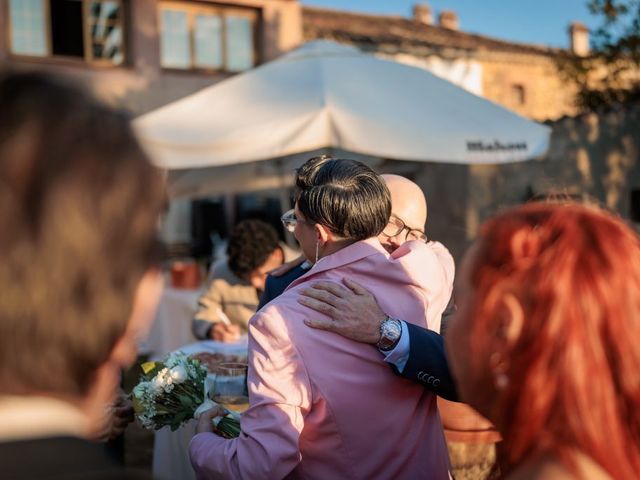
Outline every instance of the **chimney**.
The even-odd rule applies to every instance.
[[[452,30],[458,30],[459,24],[457,14],[453,11],[448,10],[444,10],[440,12],[439,19],[439,25],[444,28]]]
[[[574,22],[569,25],[570,47],[573,54],[577,56],[586,56],[590,53],[589,42],[589,30],[585,25],[579,22]]]
[[[413,9],[413,18],[416,22],[427,25],[433,25],[433,14],[431,9],[428,4],[424,3],[420,4],[414,4]]]

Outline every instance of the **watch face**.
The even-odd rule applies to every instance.
[[[401,334],[401,326],[399,321],[395,319],[389,318],[381,324],[381,337],[378,343],[378,348],[385,350],[391,348],[398,340]]]

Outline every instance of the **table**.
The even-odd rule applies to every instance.
[[[155,438],[153,456],[153,477],[160,480],[195,480],[195,476],[190,463],[188,453],[189,442],[195,433],[196,421],[192,420],[173,433],[168,426],[155,432]],[[245,335],[236,343],[223,343],[210,340],[193,343],[177,349],[187,354],[192,354],[200,352],[221,353],[233,355],[247,355],[247,336]]]
[[[148,355],[150,359],[155,360],[161,359],[170,352],[198,340],[193,335],[191,329],[191,321],[197,309],[197,303],[204,290],[200,289],[177,289],[165,284],[158,306],[156,315],[146,338],[139,343],[140,354]]]

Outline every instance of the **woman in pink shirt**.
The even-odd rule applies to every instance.
[[[434,395],[422,387],[393,374],[373,346],[350,341],[337,334],[305,327],[304,318],[322,315],[298,303],[299,290],[312,281],[351,278],[374,292],[385,312],[424,327],[434,327],[451,294],[454,270],[452,257],[443,254],[444,247],[436,243],[408,242],[390,256],[376,238],[387,224],[391,209],[389,192],[381,178],[361,162],[320,157],[309,160],[297,171],[296,184],[298,189],[294,214],[285,220],[299,241],[304,254],[313,266],[305,275],[293,282],[285,292],[258,312],[249,322],[249,382],[250,406],[242,418],[242,431],[239,439],[227,440],[214,434],[210,420],[217,410],[203,415],[190,446],[190,458],[198,478],[417,479],[448,479],[448,455]],[[378,346],[384,349],[385,331]]]

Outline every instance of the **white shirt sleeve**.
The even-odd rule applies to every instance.
[[[393,365],[397,368],[400,373],[402,373],[408,360],[410,348],[409,330],[405,322],[401,320],[401,335],[399,341],[393,349],[387,352],[380,350],[385,356],[384,361]]]

